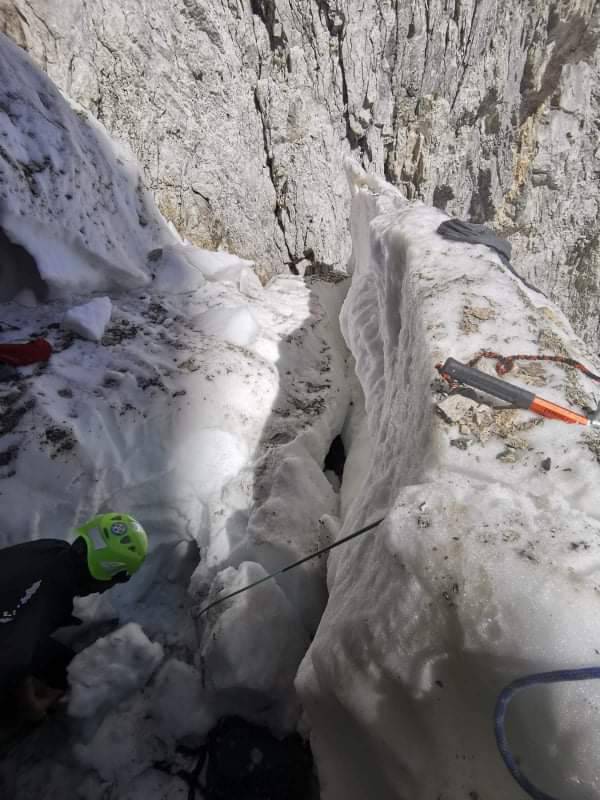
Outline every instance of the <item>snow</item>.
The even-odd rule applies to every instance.
[[[599,438],[593,431],[489,406],[490,399],[451,401],[434,365],[450,356],[466,362],[480,351],[567,353],[598,371],[593,358],[557,309],[521,284],[489,249],[448,242],[434,233],[445,214],[405,200],[397,190],[349,163],[352,204],[352,279],[277,275],[263,288],[250,262],[232,253],[203,251],[180,239],[142,187],[137,166],[86,113],[73,109],[20,50],[0,40],[0,65],[8,110],[0,119],[4,143],[1,228],[35,258],[39,276],[13,269],[2,286],[1,341],[47,337],[54,351],[48,364],[20,368],[0,389],[0,501],[3,545],[40,537],[69,538],[77,525],[95,513],[118,509],[137,516],[150,535],[148,562],[128,583],[77,602],[75,613],[88,623],[118,619],[118,629],[80,652],[72,665],[66,734],[24,744],[27,770],[13,759],[17,798],[56,793],[85,799],[187,797],[187,787],[155,766],[176,763],[180,743],[199,745],[217,719],[234,713],[283,735],[299,726],[311,739],[324,800],[485,797],[491,800],[522,797],[497,755],[491,716],[498,689],[516,677],[539,670],[597,664],[600,518],[597,497]],[[598,688],[587,685],[535,689],[519,696],[509,714],[509,738],[530,776],[564,796],[586,797],[599,791]],[[540,367],[520,363],[507,377],[565,406],[594,406],[597,387],[582,374],[546,362]],[[111,303],[110,322],[91,339],[77,338],[60,325],[75,304],[95,303],[99,292]],[[202,613],[210,602],[284,567],[379,518],[385,522],[368,534]],[[327,451],[339,434],[348,453],[342,480],[323,472]]]
[[[166,662],[157,677],[153,693],[152,714],[161,730],[165,731],[177,741],[188,740],[203,736],[213,727],[217,720],[216,716],[212,711],[211,703],[206,703],[206,694],[203,690],[201,674],[189,664],[173,658]]]
[[[69,700],[69,713],[75,717],[90,717],[118,702],[145,685],[151,675],[163,659],[163,649],[160,644],[151,642],[146,636],[138,624],[130,623],[107,637],[101,638],[75,657],[69,667],[69,681],[71,689]]]
[[[600,518],[597,496],[597,434],[517,410],[500,411],[478,403],[453,404],[444,419],[435,412],[435,403],[449,407],[433,366],[451,356],[465,362],[485,348],[510,353],[565,352],[599,372],[593,358],[560,312],[509,274],[491,250],[443,241],[434,231],[446,215],[417,203],[409,203],[392,187],[349,166],[352,190],[353,280],[341,316],[342,330],[354,357],[360,390],[343,435],[349,450],[342,489],[343,536],[382,516],[386,519],[378,529],[330,554],[328,574],[329,602],[296,681],[320,775],[323,799],[464,797],[519,798],[524,796],[501,762],[493,737],[493,708],[499,690],[515,678],[538,671],[598,664],[598,597]],[[528,777],[558,797],[594,797],[600,789],[597,717],[600,695],[595,683],[535,689],[521,694],[509,713],[509,739]],[[579,373],[548,363],[540,370],[523,363],[509,378],[562,405],[592,405],[597,386]],[[541,465],[550,456],[550,470]]]
[[[101,297],[70,309],[65,315],[62,322],[62,327],[72,331],[84,338],[92,341],[99,342],[103,336],[112,314],[112,305],[109,297]]]
[[[129,151],[111,140],[102,126],[83,109],[65,98],[45,74],[36,68],[26,53],[0,34],[0,78],[2,110],[0,118],[0,228],[12,243],[23,246],[33,259],[39,273],[52,298],[137,287],[149,283],[151,276],[146,259],[149,252],[164,245],[177,244],[180,240],[163,219],[143,185],[140,169]],[[32,280],[31,275],[20,268],[16,287],[8,275],[0,278],[0,299],[11,299],[21,280]]]
[[[271,710],[271,724],[280,726],[284,730],[294,721],[297,711],[295,698],[290,696],[290,690],[299,664],[309,644],[308,635],[304,632],[296,610],[275,581],[269,581],[258,586],[250,592],[241,595],[224,608],[212,613],[216,623],[206,628],[197,659],[206,676],[207,686],[218,691],[243,689],[255,696],[252,704],[275,707],[278,701],[283,704],[277,718]],[[243,562],[237,569],[230,567],[220,572],[218,587],[221,591],[229,593],[265,577],[267,572],[259,563]]]
[[[238,307],[236,308],[225,308],[211,309],[193,318],[191,322],[193,329],[208,335],[217,336],[230,343],[242,347],[248,347],[255,341],[259,328],[255,316],[249,307]]]

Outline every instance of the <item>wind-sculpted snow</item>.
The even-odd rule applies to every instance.
[[[100,124],[82,108],[69,102],[46,75],[35,67],[27,55],[0,33],[0,243],[3,265],[0,274],[0,301],[9,300],[20,291],[33,290],[39,298],[72,296],[80,293],[131,288],[148,284],[152,277],[146,255],[161,245],[178,242],[179,238],[161,216],[143,184],[139,167],[127,147],[116,147]],[[24,248],[34,262],[28,273],[23,263],[23,254],[14,244]]]
[[[450,356],[466,362],[485,348],[505,354],[554,352],[580,359],[597,373],[597,366],[562,314],[540,295],[525,288],[487,247],[448,243],[435,232],[445,214],[406,200],[392,187],[348,165],[352,189],[353,278],[340,319],[364,397],[347,428],[348,458],[342,495],[342,536],[383,515],[386,519],[377,530],[331,554],[328,568],[329,602],[315,638],[299,672],[297,682],[326,800],[469,798],[517,799],[523,795],[503,766],[493,738],[493,708],[498,691],[516,677],[537,671],[597,664],[600,635],[600,507],[598,503],[598,436],[585,428],[542,419],[482,396],[480,402],[462,397],[462,413],[441,416],[448,390],[433,367]],[[600,790],[597,717],[600,688],[586,685],[535,689],[519,697],[509,717],[509,738],[526,772],[555,796],[584,798]],[[599,387],[573,369],[521,362],[506,378],[564,405],[591,405]]]

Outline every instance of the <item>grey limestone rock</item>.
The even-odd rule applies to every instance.
[[[341,161],[351,151],[369,171],[383,175],[407,193],[471,221],[491,223],[512,241],[515,268],[556,300],[591,344],[600,341],[600,314],[597,301],[600,249],[597,229],[600,156],[599,4],[589,0],[289,0],[67,0],[6,0],[0,7],[0,26],[34,57],[62,89],[98,117],[113,135],[132,145],[163,213],[195,244],[226,247],[256,261],[264,276],[283,270],[343,268],[349,255],[348,201]]]

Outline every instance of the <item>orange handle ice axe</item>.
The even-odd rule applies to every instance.
[[[542,416],[572,424],[600,426],[600,421],[576,412],[540,397],[523,388],[482,372],[472,367],[467,366],[452,358],[448,358],[443,365],[437,367],[442,376],[448,377],[459,383],[465,384],[485,392],[493,396],[506,401],[519,408],[529,410]]]

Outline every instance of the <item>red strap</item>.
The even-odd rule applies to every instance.
[[[39,338],[30,342],[22,343],[0,343],[0,362],[16,366],[24,366],[43,361],[48,361],[52,353],[52,348],[49,342],[43,338]]]
[[[594,381],[600,382],[600,377],[591,371],[580,362],[574,359],[565,356],[545,354],[540,355],[524,354],[505,356],[492,351],[482,351],[468,362],[468,366],[475,366],[481,358],[488,358],[496,361],[496,371],[498,375],[503,375],[509,372],[513,367],[515,361],[547,361],[557,363],[577,369]]]

